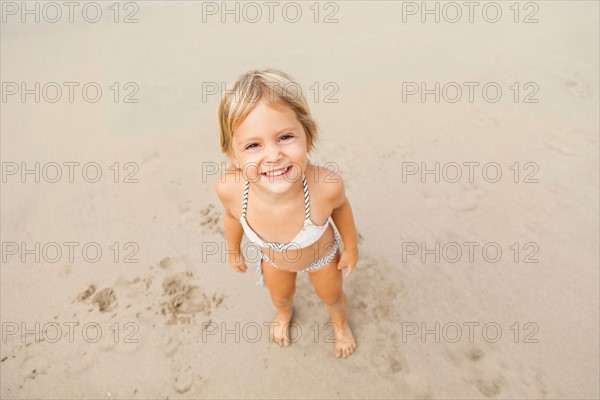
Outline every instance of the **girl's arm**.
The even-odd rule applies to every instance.
[[[344,243],[344,248],[337,266],[338,270],[345,271],[344,277],[348,277],[352,272],[356,266],[358,261],[358,243],[356,229],[350,203],[346,197],[343,180],[338,176],[339,180],[335,188],[336,195],[334,198],[338,199],[332,213],[332,218],[340,234]]]
[[[241,224],[231,212],[228,206],[228,198],[225,184],[219,180],[216,185],[216,190],[219,198],[224,208],[224,221],[227,246],[225,250],[229,260],[229,263],[237,270],[241,272],[245,271],[247,269],[241,251],[241,245],[243,234],[243,228]]]
[[[243,235],[243,228],[239,221],[226,209],[224,219],[226,239],[227,241],[227,254],[230,256],[230,260],[238,263],[241,261],[241,243]],[[233,258],[235,260],[231,260]]]
[[[344,243],[344,251],[357,251],[358,246],[357,239],[356,229],[352,211],[352,210],[349,202],[344,193],[342,204],[332,211],[332,218],[340,234]]]

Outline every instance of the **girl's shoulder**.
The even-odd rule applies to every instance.
[[[307,183],[311,194],[311,201],[312,199],[312,193],[318,194],[321,201],[331,203],[332,207],[336,208],[337,204],[345,197],[345,185],[342,176],[338,173],[339,167],[333,163],[329,163],[324,166],[320,166],[316,164],[309,164],[306,174]]]

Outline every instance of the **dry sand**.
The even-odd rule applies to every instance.
[[[271,25],[266,13],[258,23],[221,23],[218,14],[203,22],[201,2],[138,2],[137,24],[113,23],[110,3],[103,3],[103,18],[96,24],[84,22],[78,7],[73,24],[66,22],[68,8],[59,23],[23,23],[9,14],[1,32],[1,81],[21,83],[80,82],[72,104],[66,88],[59,102],[39,101],[10,96],[2,103],[1,152],[4,173],[40,162],[40,184],[33,175],[6,175],[2,185],[1,350],[1,397],[6,398],[599,398],[598,149],[598,2],[534,2],[540,10],[520,8],[520,20],[535,10],[539,23],[514,23],[511,2],[500,2],[503,13],[499,23],[487,23],[478,8],[472,22],[421,23],[418,14],[402,21],[402,2],[340,2],[328,9],[321,3],[319,20],[334,11],[339,23],[314,23],[310,3],[301,3],[303,17],[297,24],[285,22],[279,8]],[[213,189],[217,175],[209,172],[225,160],[219,151],[215,94],[203,99],[203,84],[227,82],[250,68],[279,67],[295,76],[311,97],[310,106],[321,128],[319,147],[310,160],[338,168],[345,180],[361,239],[359,265],[344,285],[350,301],[350,319],[359,347],[346,361],[334,358],[326,310],[303,273],[298,276],[295,320],[302,332],[291,347],[282,349],[269,342],[267,325],[276,314],[266,290],[259,287],[253,263],[246,274],[236,274],[223,258],[224,239],[221,208]],[[457,103],[413,96],[403,102],[402,82],[458,82],[465,92]],[[447,174],[436,184],[432,175],[403,177],[403,168],[438,163]],[[137,84],[136,103],[113,102],[110,86],[118,81],[122,96],[133,91],[126,82]],[[104,89],[100,102],[85,102],[80,89],[86,82],[96,82]],[[494,81],[504,90],[498,103],[484,100],[480,88]],[[496,162],[503,174],[496,184],[483,180],[481,166]],[[81,170],[86,163],[97,163],[103,174],[97,183],[85,182]],[[414,244],[429,249],[440,243],[440,262],[432,255],[408,254]],[[473,102],[467,101],[465,82],[480,82]],[[456,183],[447,182],[454,175],[451,162],[462,166],[463,177]],[[53,163],[62,166],[63,178],[51,184]],[[470,183],[465,162],[479,162]],[[520,99],[515,104],[510,86],[519,81]],[[39,261],[23,250],[39,244]],[[537,84],[536,103],[523,103],[524,96],[533,92]],[[453,264],[453,244],[458,243],[463,256]],[[79,162],[69,183],[67,162]],[[471,263],[466,242],[478,242]],[[70,261],[67,242],[78,242]],[[316,84],[320,89],[318,101],[308,88]],[[103,251],[97,262],[92,262],[95,246]],[[493,263],[495,242],[503,254]],[[335,91],[336,104],[322,100]],[[135,10],[121,8],[120,19]],[[88,244],[88,260],[81,255],[84,244]],[[480,250],[489,243],[487,261]],[[520,172],[517,184],[514,175],[515,161]],[[54,262],[56,247],[64,253]]]

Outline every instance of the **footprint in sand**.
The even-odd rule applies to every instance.
[[[136,298],[148,291],[152,283],[152,277],[141,279],[140,277],[136,277],[132,281],[125,283],[129,290],[127,293],[127,298]]]
[[[396,344],[397,340],[388,340],[390,336],[386,334],[378,334],[380,343],[391,342],[392,344],[383,348],[372,351],[369,356],[372,367],[376,369],[380,375],[390,379],[395,379],[399,376],[405,376],[409,374],[410,370],[407,362]]]
[[[503,388],[507,381],[501,376],[494,377],[485,379],[478,379],[476,382],[477,387],[481,393],[488,397],[494,397],[501,393]]]
[[[160,268],[164,270],[173,270],[173,269],[177,263],[177,260],[173,258],[169,257],[165,257],[167,258],[162,259],[159,264]]]
[[[169,314],[171,323],[177,320],[180,322],[190,322],[190,317],[180,317],[187,315],[193,315],[199,313],[203,313],[210,317],[211,311],[211,302],[201,287],[190,284],[194,274],[188,270],[168,277],[163,282],[163,294],[171,297],[164,303],[161,311],[163,315]],[[217,297],[214,293],[212,303],[216,306],[220,305],[223,300],[224,296]]]
[[[216,293],[212,295],[212,301],[215,306],[216,307],[220,306],[220,305],[224,299],[224,295],[219,296],[218,297]]]
[[[465,363],[470,363],[466,366],[473,366],[485,357],[486,353],[477,345],[472,344],[465,347],[461,347],[458,351],[455,346],[446,345],[446,350],[445,355],[448,360],[455,366],[461,369]]]
[[[397,273],[389,263],[368,257],[364,257],[359,260],[358,266],[361,270],[363,284],[348,289],[351,313],[350,317],[356,326],[376,326],[377,330],[374,334],[373,343],[388,343],[389,345],[375,348],[366,353],[373,367],[383,376],[392,379],[409,374],[408,363],[399,346],[400,340],[397,327],[399,322],[398,317],[401,313],[396,307],[396,300],[405,295],[405,285],[401,280],[392,278]],[[358,345],[360,348],[360,340],[357,336]]]
[[[185,370],[179,369],[173,369],[171,372],[173,386],[175,390],[179,393],[184,393],[190,390],[194,383],[194,373],[189,365]]]
[[[105,288],[100,291],[93,297],[91,303],[99,306],[99,311],[106,312],[111,310],[111,306],[115,303],[116,299],[114,292],[112,288]]]
[[[193,220],[194,219],[194,215],[191,211],[190,209],[190,205],[191,201],[187,200],[184,204],[180,203],[178,207],[178,210],[181,216],[181,220],[183,223],[187,223]]]
[[[196,314],[201,314],[205,317],[210,317],[212,311],[218,308],[222,303],[225,296],[214,293],[211,295],[206,293],[202,287],[193,284],[194,273],[189,270],[173,273],[183,265],[190,269],[188,261],[181,264],[177,258],[169,257],[164,257],[159,264],[161,270],[171,272],[162,282],[163,301],[159,303],[160,314],[168,318],[167,324],[184,323],[191,323]],[[208,318],[203,318],[204,322]]]
[[[472,347],[467,350],[464,352],[465,357],[471,361],[475,362],[479,360],[484,356],[484,352],[480,349],[477,347]]]
[[[199,312],[208,313],[210,316],[210,303],[208,299],[201,288],[197,286],[192,286],[187,292],[175,295],[168,303],[168,307],[172,314],[194,314]]]
[[[96,289],[94,285],[89,285],[87,288],[76,297],[76,300],[81,302],[86,300],[94,293]]]
[[[189,283],[193,277],[193,273],[189,271],[185,271],[165,278],[162,285],[164,294],[168,295],[172,295],[181,293],[185,293],[190,289]]]
[[[395,300],[406,294],[406,288],[404,283],[400,280],[391,280],[389,276],[394,276],[399,272],[385,262],[379,261],[369,257],[359,258],[357,266],[357,273],[360,269],[361,276],[365,284],[358,285],[349,293],[350,307],[356,311],[357,324],[376,324],[382,320],[399,315],[399,311],[396,308]]]
[[[168,336],[170,337],[164,337],[162,338],[160,347],[163,351],[166,356],[172,356],[178,351],[182,344],[181,340],[178,336],[172,337]]]
[[[455,346],[446,346],[446,356],[455,367],[466,373],[465,379],[473,384],[481,393],[487,397],[494,397],[501,393],[506,384],[506,380],[499,372],[499,366],[487,357],[485,351],[478,346],[474,345],[468,345],[457,350]]]
[[[209,206],[199,211],[200,216],[199,225],[203,228],[203,232],[207,232],[222,235],[224,238],[225,232],[221,225],[221,212],[216,210],[213,204],[209,204]]]
[[[208,206],[196,212],[190,211],[189,207],[187,206],[181,209],[182,219],[184,223],[191,223],[198,224],[202,231],[202,233],[217,234],[225,237],[225,233],[221,221],[221,214],[211,202]]]
[[[70,264],[66,264],[62,266],[61,270],[61,274],[65,275],[66,276],[70,275],[72,273],[72,269],[73,269],[71,265]]]
[[[543,381],[538,366],[525,367],[516,359],[503,357],[501,353],[491,347],[487,350],[478,345],[470,344],[466,346],[460,346],[458,350],[455,345],[447,347],[446,354],[451,363],[460,371],[466,381],[471,383],[478,392],[489,398],[502,397],[513,397],[516,392],[523,398],[546,398],[549,390]]]

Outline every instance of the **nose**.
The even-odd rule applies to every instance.
[[[272,162],[274,163],[280,161],[282,157],[282,154],[280,148],[278,144],[271,144],[267,146],[265,154],[265,161],[268,162]]]

